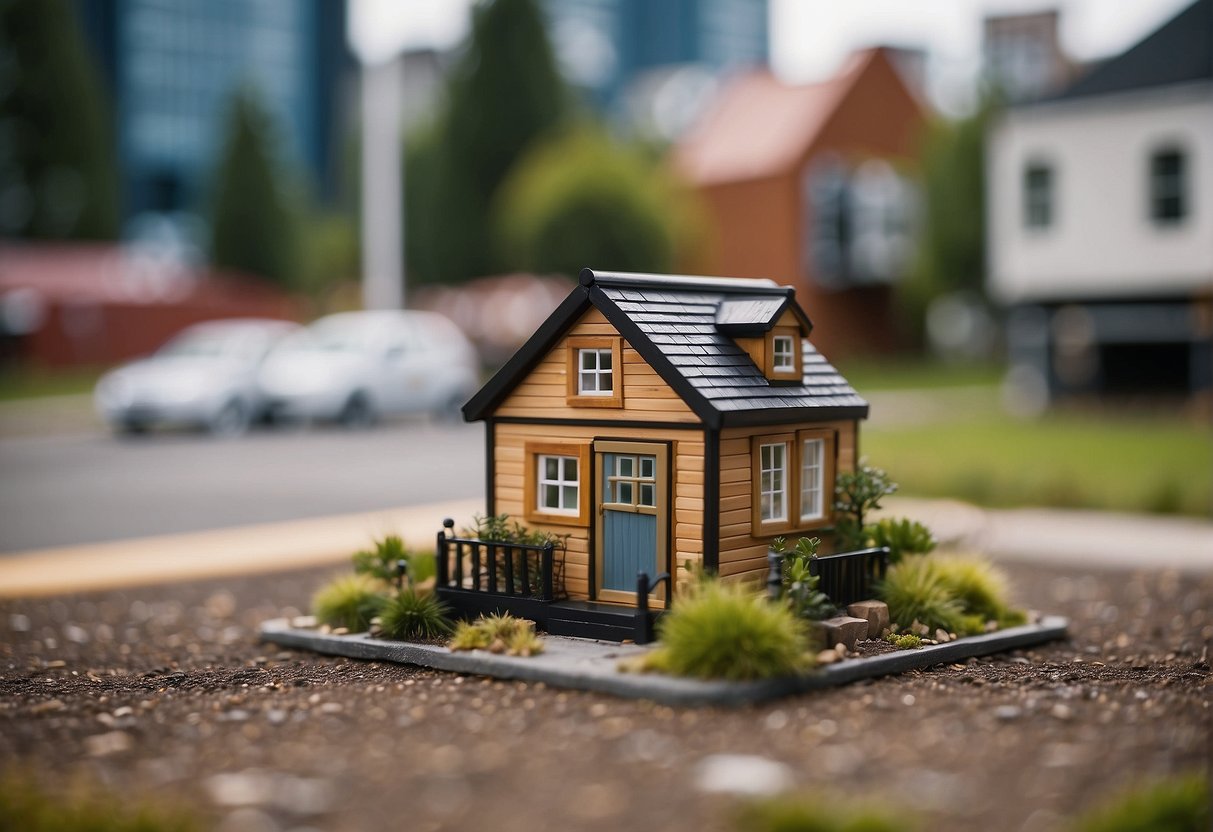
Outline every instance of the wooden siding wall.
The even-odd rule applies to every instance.
[[[854,470],[857,447],[857,423],[849,421],[818,423],[800,423],[751,428],[728,428],[721,432],[720,537],[719,569],[721,577],[765,578],[767,568],[766,555],[772,537],[756,537],[752,535],[751,437],[812,428],[824,428],[836,431],[836,472]]]
[[[524,515],[524,490],[527,442],[587,441],[597,437],[641,441],[671,441],[670,474],[673,484],[670,498],[671,558],[676,581],[685,574],[684,562],[701,563],[703,550],[704,454],[703,433],[698,430],[599,427],[543,424],[539,425],[493,423],[495,442],[496,511],[521,520]],[[565,586],[571,599],[589,598],[590,552],[593,543],[594,525],[599,519],[595,492],[591,512],[591,526],[526,524],[562,535],[569,535],[565,566]],[[591,477],[583,477],[583,487],[590,481]]]
[[[600,407],[576,407],[567,404],[567,342],[569,337],[592,336],[618,336],[618,332],[597,309],[590,309],[570,331],[514,390],[494,413],[498,417],[589,419],[615,419],[697,423],[699,419],[627,342],[623,343],[623,404],[622,408]]]

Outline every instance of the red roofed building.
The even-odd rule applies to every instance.
[[[763,71],[737,77],[674,150],[675,167],[700,193],[712,225],[712,243],[706,259],[711,273],[770,278],[795,286],[798,300],[815,322],[814,341],[827,356],[891,350],[899,344],[892,312],[892,285],[903,276],[912,254],[914,190],[905,175],[915,166],[918,139],[926,120],[926,106],[906,82],[894,50],[879,48],[856,53],[835,77],[820,84],[789,86]]]
[[[105,244],[29,244],[0,246],[0,357],[46,367],[108,365],[151,352],[186,326],[206,320],[241,317],[297,319],[301,310],[295,298],[254,278],[194,269],[146,251]]]

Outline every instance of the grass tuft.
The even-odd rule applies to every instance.
[[[372,618],[379,614],[386,602],[385,597],[379,594],[377,582],[368,576],[358,574],[351,576],[336,578],[317,592],[312,599],[312,611],[319,622],[334,627],[343,627],[352,632],[362,632],[368,629]]]
[[[894,633],[888,633],[885,637],[885,641],[901,650],[916,649],[922,647],[922,640],[918,635],[911,633],[898,634]]]
[[[811,664],[807,627],[788,607],[771,603],[742,586],[709,581],[699,585],[691,596],[680,600],[660,622],[660,647],[646,655],[641,668],[683,676],[737,680],[758,679],[790,675],[808,668]]]
[[[890,568],[879,589],[880,596],[888,604],[892,621],[903,628],[910,628],[915,622],[926,627],[928,634],[939,628],[962,636],[984,632],[987,622],[994,621],[1001,627],[1023,624],[1027,617],[1022,611],[1012,608],[1007,600],[1007,582],[1002,573],[986,561],[974,557],[958,556],[939,557],[911,556]]]
[[[1207,774],[1193,773],[1136,790],[1110,804],[1102,806],[1081,816],[1070,828],[1075,832],[1203,832],[1213,828],[1213,815]]]
[[[878,809],[829,804],[788,797],[781,797],[754,802],[744,807],[738,814],[735,828],[749,832],[906,832],[917,827],[912,821],[908,821],[903,813],[896,814]]]
[[[447,616],[447,606],[433,594],[420,594],[412,590],[405,590],[388,599],[379,614],[382,633],[388,638],[400,640],[421,638],[430,639],[448,635],[452,628]]]
[[[482,616],[474,622],[462,622],[457,626],[448,646],[452,651],[480,649],[520,656],[532,656],[543,652],[543,642],[535,633],[534,622],[507,614]]]

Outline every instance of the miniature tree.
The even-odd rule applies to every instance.
[[[839,548],[846,549],[862,548],[868,539],[865,527],[865,517],[871,512],[880,508],[881,499],[896,492],[898,486],[891,481],[884,470],[867,465],[866,460],[862,460],[856,470],[838,475],[835,486],[835,511],[840,515],[837,521],[835,531]]]

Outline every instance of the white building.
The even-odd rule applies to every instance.
[[[1053,98],[1010,108],[990,129],[987,159],[989,283],[992,296],[1010,309],[1008,331],[1010,356],[1015,376],[1052,396],[1076,392],[1213,394],[1213,0],[1199,0],[1124,54],[1111,59]]]

